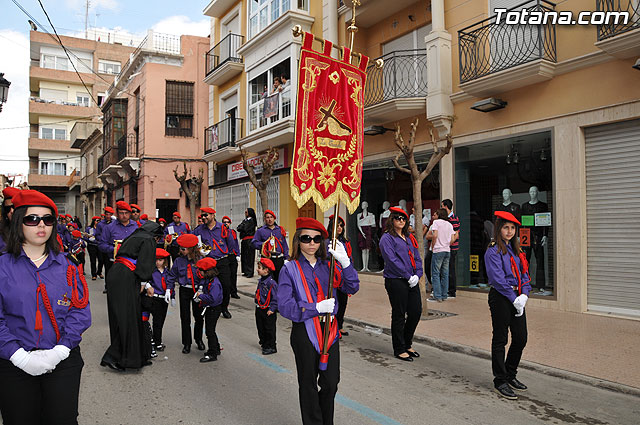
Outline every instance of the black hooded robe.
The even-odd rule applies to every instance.
[[[256,232],[257,222],[255,211],[251,208],[247,208],[248,214],[249,216],[244,219],[237,228],[240,237],[241,253],[241,270],[243,275],[247,277],[253,277],[255,264],[255,250],[251,245],[252,238]]]

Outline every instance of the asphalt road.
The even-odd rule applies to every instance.
[[[101,293],[103,282],[90,280],[93,326],[85,333],[81,348],[85,362],[80,397],[80,424],[243,424],[298,424],[300,420],[294,359],[289,343],[290,321],[278,316],[278,354],[262,356],[257,341],[253,300],[246,296],[231,302],[232,320],[219,319],[217,330],[223,350],[217,361],[203,364],[197,362],[202,354],[193,347],[189,355],[181,354],[178,309],[170,307],[164,329],[166,349],[151,365],[140,371],[120,373],[99,366],[99,361],[108,343],[108,327],[106,311],[106,296]],[[336,401],[335,424],[536,424],[540,423],[607,424],[638,424],[640,415],[640,402],[637,398],[526,370],[517,376],[530,387],[516,402],[502,399],[492,390],[490,361],[463,354],[443,351],[426,345],[413,345],[422,357],[411,363],[401,362],[392,356],[390,336],[348,326],[349,335],[341,340],[341,380]]]

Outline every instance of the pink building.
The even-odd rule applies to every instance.
[[[208,107],[209,87],[202,81],[201,74],[205,66],[205,57],[209,47],[209,38],[193,36],[177,36],[154,33],[150,30],[146,38],[132,55],[108,91],[103,107],[103,153],[97,164],[99,177],[105,184],[105,205],[114,205],[118,199],[138,204],[150,219],[162,217],[169,221],[174,210],[180,211],[184,221],[189,221],[190,212],[187,198],[174,176],[173,170],[178,166],[178,174],[182,175],[184,162],[193,177],[198,177],[201,169],[204,183],[200,191],[200,205],[207,205],[207,164],[202,159],[204,152],[204,129],[208,123],[207,111]]]

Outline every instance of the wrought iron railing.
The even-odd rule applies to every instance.
[[[98,174],[102,173],[105,169],[112,165],[116,165],[118,161],[118,150],[117,146],[113,146],[108,149],[102,156],[98,158]]]
[[[229,33],[206,54],[205,71],[205,76],[207,76],[217,68],[227,62],[233,62],[242,63],[243,60],[241,56],[237,51],[244,41],[244,36],[236,34]]]
[[[205,154],[207,154],[226,147],[235,146],[236,141],[243,137],[243,119],[239,118],[233,118],[229,117],[205,129]]]
[[[546,23],[535,25],[509,25],[504,22],[496,23],[496,16],[492,16],[458,31],[459,43],[459,53],[460,83],[464,83],[487,75],[540,59],[556,62],[556,32],[555,25],[550,18]],[[545,0],[530,0],[513,7],[509,11],[527,10],[545,13],[556,10],[554,4]]]
[[[636,0],[596,0],[596,10],[599,12],[604,12],[609,21],[597,26],[597,35],[598,41],[604,40],[635,29],[640,28],[640,1]],[[622,13],[626,14],[626,18],[623,14]]]
[[[138,158],[138,144],[134,134],[130,134],[127,136],[125,135],[121,136],[117,143],[117,158],[118,162],[125,158]]]
[[[364,107],[370,106],[393,99],[404,98],[427,97],[427,64],[426,49],[417,49],[413,50],[403,50],[390,52],[379,58],[384,60],[383,68],[378,68],[372,63],[367,69],[367,78],[364,96]]]

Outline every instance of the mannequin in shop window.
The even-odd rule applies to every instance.
[[[405,199],[401,199],[399,202],[398,207],[402,209],[406,212],[408,213],[407,205],[407,201]]]
[[[368,204],[365,200],[361,205],[362,211],[358,216],[357,224],[359,232],[358,237],[358,244],[362,254],[363,267],[361,271],[368,272],[370,271],[368,267],[370,250],[373,244],[373,233],[376,227],[374,214],[368,212]]]
[[[496,211],[504,211],[509,212],[515,216],[519,220],[521,216],[521,209],[520,205],[512,201],[512,192],[509,188],[505,188],[502,192],[503,201],[496,206]]]
[[[390,211],[389,209],[391,205],[389,201],[384,201],[383,204],[383,211],[380,216],[379,221],[379,228],[384,230],[386,224],[386,220],[388,219],[390,215]]]
[[[536,259],[535,282],[535,286],[537,290],[545,295],[551,295],[545,289],[545,263],[544,248],[547,243],[548,226],[535,226],[535,217],[533,226],[524,226],[522,227],[531,229],[531,235],[530,246],[524,246],[522,247],[526,255],[527,261],[530,262],[532,252]],[[521,212],[522,216],[535,216],[536,213],[541,213],[549,211],[548,205],[538,199],[539,194],[539,190],[537,186],[532,186],[529,190],[530,200],[521,205]]]

